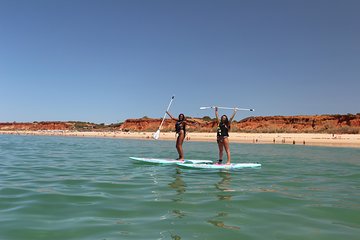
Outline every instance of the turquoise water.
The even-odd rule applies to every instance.
[[[231,144],[233,162],[259,162],[263,164],[262,169],[246,169],[230,171],[185,169],[179,167],[136,163],[130,160],[128,156],[176,157],[174,142],[166,141],[143,141],[137,140],[26,136],[12,136],[0,135],[0,240],[23,239],[97,239],[101,240],[118,239],[324,239],[359,239],[360,233],[360,149],[278,145]],[[200,159],[217,159],[217,143],[185,142],[184,146],[187,158]]]

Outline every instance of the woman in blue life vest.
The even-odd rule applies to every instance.
[[[219,159],[218,164],[222,164],[223,153],[224,147],[227,155],[227,160],[226,164],[230,164],[231,162],[231,157],[228,136],[229,138],[229,132],[231,127],[231,123],[237,111],[234,107],[234,112],[229,121],[227,115],[222,115],[219,121],[218,109],[219,108],[215,107],[215,112],[216,120],[218,125],[217,130],[217,140],[219,151]]]
[[[177,151],[179,156],[177,159],[178,160],[184,160],[184,154],[182,145],[184,141],[186,134],[186,127],[188,123],[196,123],[195,121],[187,120],[184,115],[183,113],[179,114],[178,119],[173,117],[170,113],[171,112],[166,112],[172,120],[176,121],[175,126],[175,130],[177,135],[176,146]]]

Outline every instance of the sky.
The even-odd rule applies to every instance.
[[[170,111],[175,117],[181,112],[188,116],[199,117],[215,115],[212,110],[199,110],[200,106],[216,106],[254,108],[255,112],[240,111],[236,116],[237,120],[252,116],[335,114],[360,113],[360,0],[153,0],[0,0],[0,122],[65,121],[73,120],[100,123],[116,123],[130,118],[151,117],[158,118],[162,117],[172,95],[176,95]],[[225,115],[232,112],[222,110]]]

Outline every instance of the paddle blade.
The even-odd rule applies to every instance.
[[[153,134],[153,138],[156,140],[159,139],[160,135],[160,129],[159,129]]]
[[[200,107],[201,110],[212,108],[213,107]]]

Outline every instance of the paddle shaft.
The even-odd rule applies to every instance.
[[[166,112],[170,111],[169,110],[171,105],[174,98],[174,97],[173,95],[168,106],[163,118],[161,123],[158,129],[160,130],[163,124],[166,117],[166,113],[167,114]]]
[[[219,109],[234,110],[234,109],[238,110],[249,111],[254,111],[254,109],[239,108],[235,107],[236,108],[226,107],[216,107]],[[212,107],[200,107],[200,109],[205,110],[203,109],[208,109],[213,108],[214,110],[215,106],[210,106]]]

